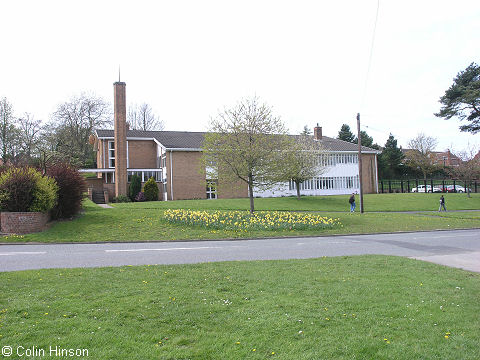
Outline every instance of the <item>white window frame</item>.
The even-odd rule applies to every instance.
[[[112,166],[112,159],[115,164],[115,146],[114,141],[108,141],[107,147],[108,155],[108,167],[111,168],[115,168],[115,165]],[[111,155],[112,153],[113,150],[113,156]]]
[[[206,198],[209,199],[216,199],[218,198],[217,189],[218,185],[218,181],[217,180],[207,179],[206,188]],[[212,183],[216,185],[213,187],[208,185],[212,184]]]

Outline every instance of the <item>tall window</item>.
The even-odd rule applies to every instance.
[[[207,199],[216,199],[217,197],[217,181],[215,180],[207,180],[206,189],[206,193]]]
[[[108,144],[108,160],[109,168],[115,168],[115,152],[114,141],[109,141]]]

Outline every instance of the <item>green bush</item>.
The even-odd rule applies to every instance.
[[[58,187],[54,179],[44,176],[34,168],[26,167],[19,168],[15,167],[10,167],[0,175],[0,205],[2,210],[14,212],[46,212],[51,210],[55,205],[57,201],[57,195]]]
[[[159,191],[158,186],[153,177],[152,177],[145,183],[143,191],[145,196],[145,200],[148,201],[157,201],[158,199]]]
[[[126,203],[131,202],[130,198],[128,196],[124,195],[119,195],[118,197],[114,197],[112,200],[112,203]]]
[[[141,193],[141,180],[139,176],[137,175],[132,175],[131,180],[129,187],[129,190],[128,194],[131,201],[135,201],[135,198],[140,191]]]
[[[57,203],[57,196],[59,187],[57,185],[55,180],[47,176],[42,176],[38,173],[37,181],[33,193],[33,197],[34,199],[29,211],[38,212],[46,212],[54,208]]]

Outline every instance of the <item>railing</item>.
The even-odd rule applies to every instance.
[[[473,193],[476,193],[480,191],[480,180],[472,180],[468,186],[466,182],[458,180],[442,179],[430,179],[426,180],[422,179],[416,179],[410,180],[383,180],[379,181],[378,188],[378,193],[399,193],[422,192],[465,192],[469,190]]]

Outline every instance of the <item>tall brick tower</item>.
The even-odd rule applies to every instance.
[[[114,135],[115,157],[115,196],[123,195],[127,195],[127,163],[126,124],[126,82],[114,82]]]

